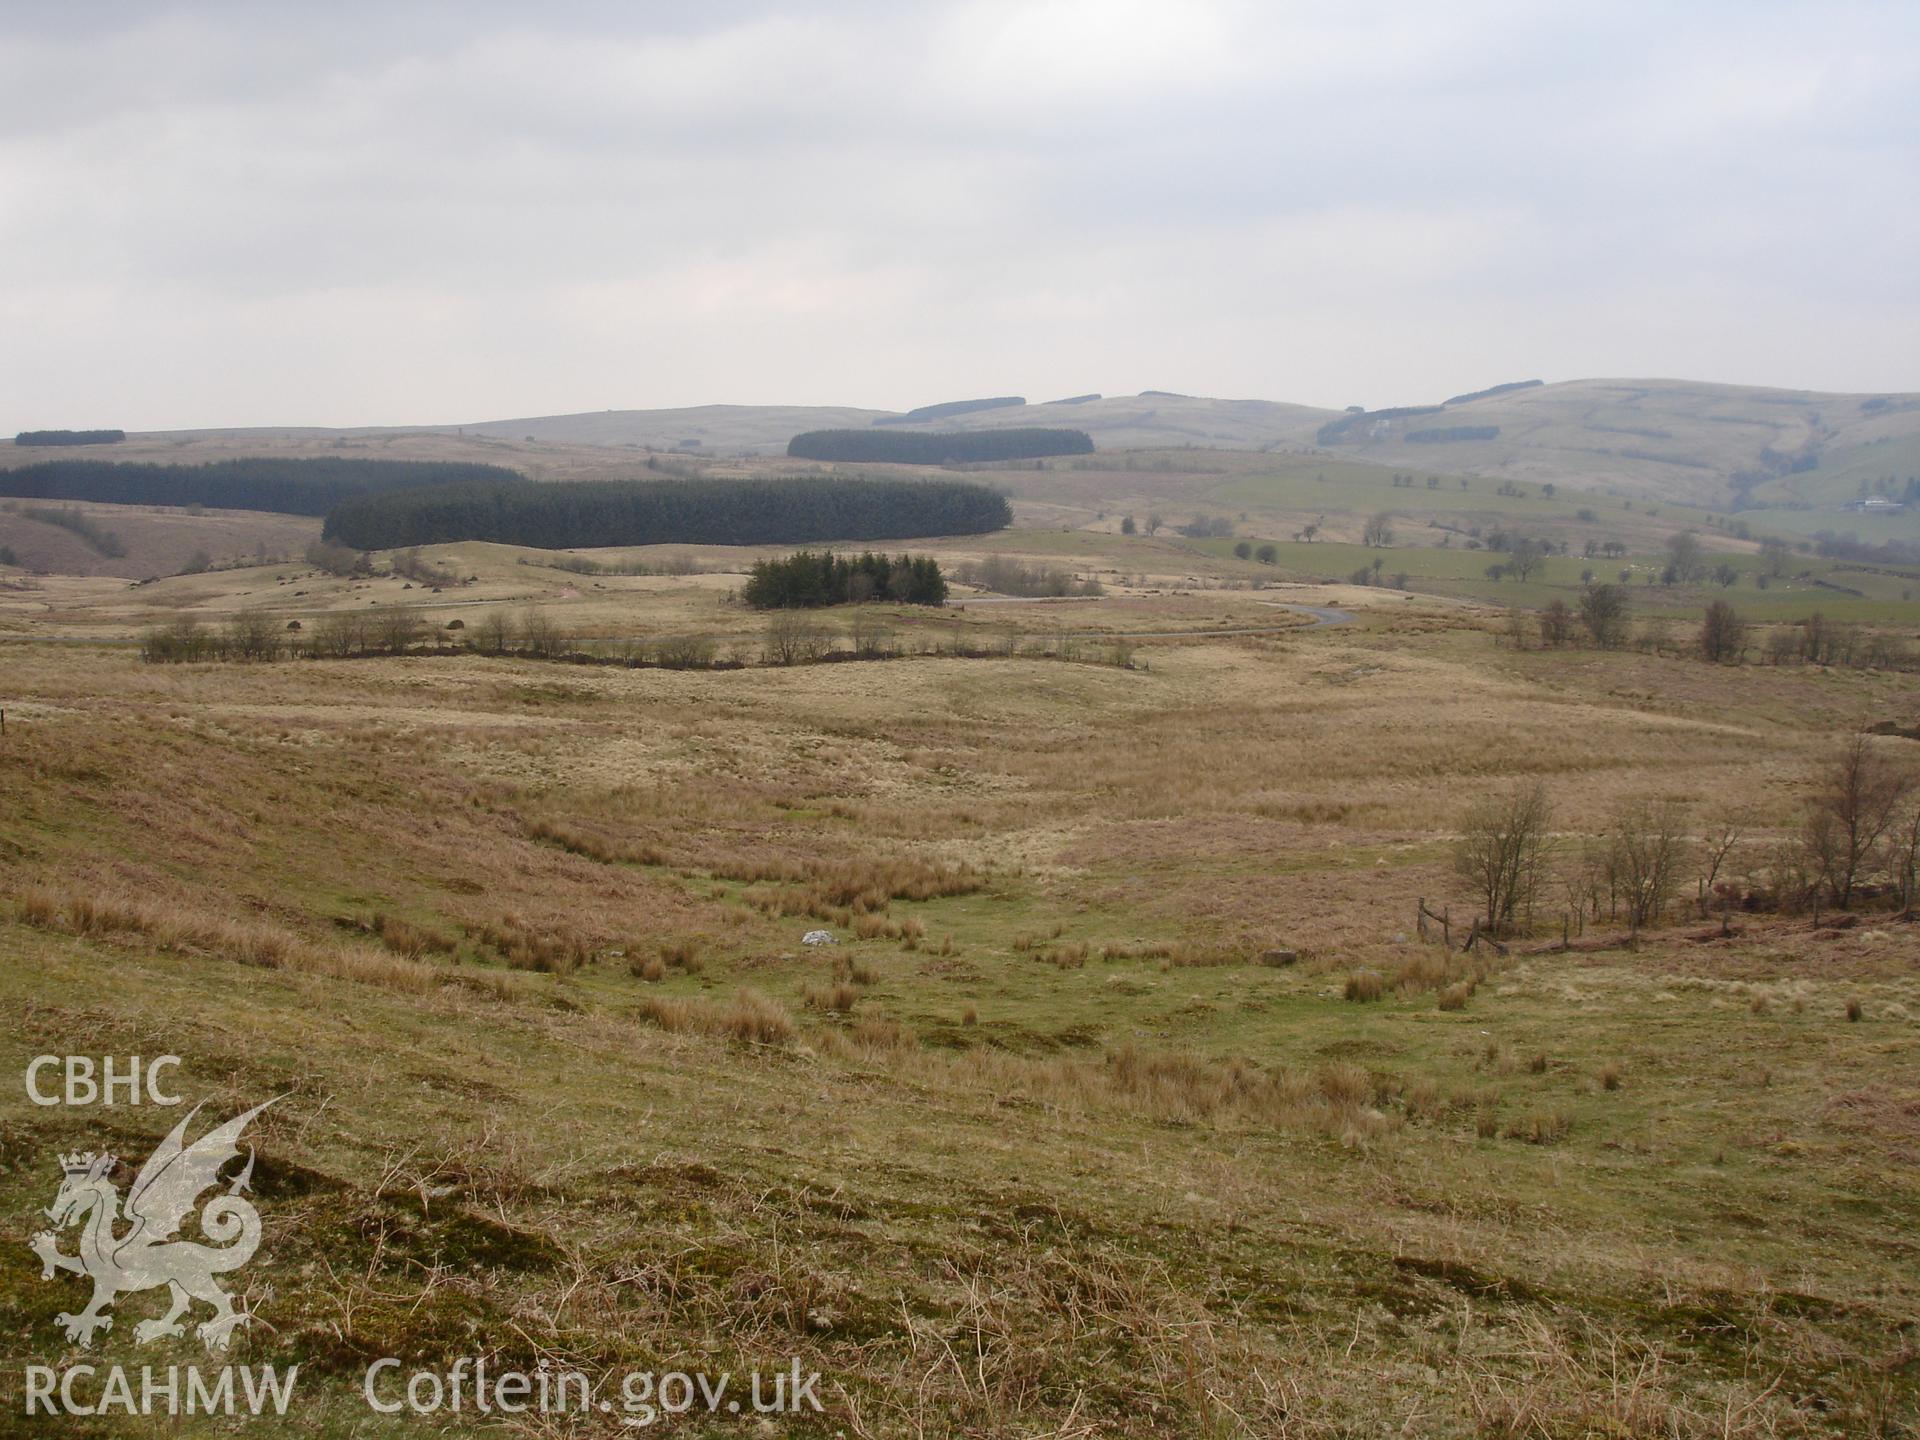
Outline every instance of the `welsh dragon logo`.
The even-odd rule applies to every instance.
[[[127,1228],[121,1231],[121,1194],[111,1177],[117,1158],[110,1154],[77,1153],[61,1156],[63,1180],[53,1204],[44,1211],[54,1228],[35,1235],[30,1246],[43,1263],[43,1280],[63,1270],[88,1277],[94,1285],[91,1301],[79,1314],[61,1313],[55,1320],[71,1342],[90,1347],[98,1331],[111,1329],[113,1317],[105,1312],[118,1296],[166,1285],[171,1303],[163,1318],[141,1321],[134,1330],[138,1344],[185,1334],[181,1319],[196,1299],[214,1307],[214,1314],[196,1328],[209,1351],[225,1349],[234,1330],[249,1320],[214,1279],[244,1266],[258,1248],[262,1227],[257,1209],[244,1197],[254,1164],[250,1148],[245,1166],[199,1212],[199,1228],[211,1245],[174,1238],[201,1195],[221,1182],[219,1172],[240,1154],[237,1143],[246,1126],[273,1101],[265,1102],[186,1144],[184,1134],[200,1107],[196,1106],[158,1146],[134,1179],[123,1204]],[[82,1226],[77,1255],[59,1253],[57,1231],[77,1222]]]

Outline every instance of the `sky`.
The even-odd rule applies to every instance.
[[[1296,3],[1292,0],[958,0],[954,3],[465,3],[8,3],[0,17],[0,428],[409,424],[722,402],[906,407],[964,396],[1165,390],[1338,406],[1420,403],[1512,379],[1659,376],[1848,391],[1920,390],[1920,13],[1912,3]]]

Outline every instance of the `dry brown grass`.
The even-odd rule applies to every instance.
[[[1347,977],[1343,989],[1343,996],[1347,1001],[1364,1003],[1377,1002],[1384,998],[1387,988],[1387,983],[1384,977],[1374,970],[1355,971]]]
[[[391,953],[341,944],[320,944],[263,920],[236,920],[206,913],[178,903],[78,889],[65,891],[39,885],[21,894],[14,909],[22,923],[41,929],[63,931],[94,940],[129,934],[147,939],[160,948],[210,954],[248,966],[342,979],[421,996],[454,985],[499,999],[521,999],[523,992],[507,977],[474,969],[437,966]]]
[[[832,969],[836,980],[846,981],[859,986],[871,986],[877,984],[880,978],[879,973],[868,960],[854,955],[840,954],[835,956]]]
[[[563,976],[570,975],[592,960],[596,946],[589,935],[560,922],[538,925],[528,922],[516,913],[510,912],[496,921],[468,925],[468,934],[493,949],[510,968]]]
[[[719,1002],[659,996],[646,999],[639,1012],[649,1022],[668,1032],[706,1035],[752,1045],[781,1046],[791,1043],[798,1031],[790,1014],[763,994],[743,987],[731,1001]]]
[[[849,982],[839,982],[823,988],[804,987],[802,991],[802,1003],[808,1009],[841,1014],[852,1013],[859,1001],[861,992],[857,986]]]
[[[460,945],[456,937],[434,927],[416,924],[400,917],[382,913],[374,916],[372,927],[382,944],[391,950],[410,959],[417,959],[430,954],[455,954]]]
[[[662,942],[659,948],[659,958],[665,965],[679,969],[688,974],[699,974],[704,968],[703,950],[706,942],[703,936],[682,936]]]
[[[1520,1140],[1528,1144],[1543,1145],[1557,1143],[1565,1138],[1571,1128],[1571,1118],[1561,1109],[1534,1110],[1509,1123],[1502,1132],[1504,1138]]]

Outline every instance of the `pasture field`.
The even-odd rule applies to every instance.
[[[472,580],[453,589],[267,565],[139,585],[61,576],[0,598],[0,1070],[46,1052],[183,1056],[178,1088],[221,1118],[281,1095],[252,1131],[265,1246],[236,1288],[258,1319],[234,1339],[235,1362],[300,1365],[300,1397],[275,1434],[624,1434],[615,1417],[378,1416],[359,1395],[373,1357],[440,1369],[462,1354],[588,1372],[818,1370],[824,1411],[778,1422],[687,1415],[666,1434],[836,1436],[1898,1436],[1920,1426],[1920,971],[1913,927],[1886,914],[1704,917],[1688,903],[1705,864],[1692,848],[1679,906],[1635,944],[1603,915],[1561,928],[1585,849],[1624,800],[1676,797],[1696,841],[1736,814],[1742,831],[1720,873],[1745,886],[1773,865],[1841,735],[1920,711],[1920,680],[1879,670],[1724,665],[1638,651],[1512,649],[1456,550],[1389,550],[1451,596],[1283,581],[1342,570],[1356,546],[1288,544],[1264,576],[1212,542],[1110,535],[1091,524],[908,547],[956,559],[1016,553],[1107,577],[1106,599],[884,613],[897,658],[730,670],[637,669],[474,654],[148,666],[126,642],[157,621],[260,609],[305,625],[342,610],[417,607],[436,636],[495,607],[616,639],[698,631],[750,659],[768,622],[734,602],[743,552],[595,553],[683,574],[579,573],[513,547],[437,546],[421,558]],[[0,1373],[83,1358],[55,1328],[82,1283],[45,1279],[27,1244],[75,1147],[148,1154],[175,1114],[43,1109],[0,1087]],[[1554,802],[1555,877],[1506,955],[1442,949],[1415,925],[1418,899],[1462,925],[1475,903],[1450,862],[1464,814],[1479,797],[1537,778]],[[194,1359],[197,1340],[134,1345],[154,1298],[128,1295],[90,1360],[135,1365]],[[179,1417],[156,1434],[235,1434],[232,1424]],[[134,1433],[75,1418],[34,1433]],[[1339,606],[1351,623],[1310,625],[1302,604]],[[1885,736],[1880,753],[1920,765],[1915,741]],[[1278,633],[1117,641],[1208,628]]]

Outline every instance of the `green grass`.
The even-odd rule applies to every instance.
[[[1896,1435],[1916,1417],[1906,1327],[1920,1294],[1907,1254],[1920,1206],[1910,1155],[1917,985],[1903,934],[1880,918],[1828,935],[1759,917],[1724,945],[1661,932],[1642,946],[1474,963],[1406,940],[1416,894],[1465,909],[1447,863],[1461,799],[1514,772],[1550,776],[1573,845],[1620,794],[1749,790],[1768,843],[1784,832],[1835,716],[1905,704],[1905,678],[1707,667],[1633,654],[1511,652],[1434,606],[1274,641],[1163,646],[1141,673],[1000,662],[768,675],[566,671],[515,660],[164,668],[85,649],[11,653],[0,903],[0,1071],[48,1051],[183,1055],[180,1088],[223,1115],[273,1094],[254,1174],[270,1248],[247,1273],[261,1321],[233,1358],[303,1366],[299,1436],[382,1434],[355,1396],[368,1357],[553,1359],[590,1370],[819,1368],[832,1413],[789,1435],[1352,1435]],[[449,933],[471,921],[580,932],[595,956],[572,974],[515,972],[507,995],[436,983],[421,991],[238,962],[216,944],[29,913],[35,885],[81,896],[128,895],[379,952],[335,922],[382,910]],[[847,921],[756,909],[756,868],[912,857],[986,865],[981,889],[886,908],[924,939],[855,941]],[[76,1146],[146,1155],[176,1115],[42,1110],[0,1092],[0,1208],[29,1227]],[[18,1243],[0,1249],[0,1404],[13,1411],[21,1365],[61,1358],[51,1319],[75,1301]],[[744,985],[792,1011],[794,1039],[762,1046],[657,1024],[660,997],[724,1008]],[[97,1360],[162,1364],[192,1351],[131,1344],[151,1299],[129,1297]],[[804,1007],[849,956],[871,973],[849,1015]],[[705,968],[644,981],[629,960],[693,936]],[[505,973],[471,933],[446,980]],[[605,840],[613,859],[533,828],[566,817]],[[1232,963],[1184,966],[1146,951],[1186,941]],[[1479,981],[1461,1010],[1440,1010],[1433,978]],[[1383,975],[1383,999],[1344,999],[1353,970]],[[1254,963],[1282,939],[1302,952],[1292,967]],[[825,952],[798,943],[823,922],[844,940]],[[467,1415],[445,1433],[499,1433]]]

